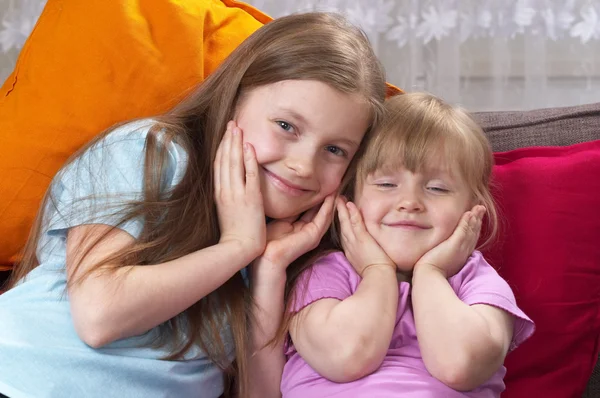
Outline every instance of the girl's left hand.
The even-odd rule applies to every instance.
[[[329,227],[332,221],[335,196],[334,194],[327,196],[322,204],[309,210],[296,220],[297,217],[279,220],[274,220],[267,225],[267,245],[263,255],[254,262],[262,263],[266,260],[270,266],[284,272],[288,265],[305,253],[317,247],[321,239]]]
[[[459,272],[475,249],[478,241],[481,229],[483,217],[486,211],[485,207],[481,205],[476,205],[471,210],[466,212],[460,220],[456,229],[450,237],[433,248],[426,253],[420,258],[415,266],[415,270],[421,266],[431,266],[439,270],[447,279]]]

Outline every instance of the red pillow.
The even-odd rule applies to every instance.
[[[496,165],[494,171],[496,186],[495,193],[504,223],[498,242],[484,254],[513,288],[519,305],[535,322],[537,327],[533,336],[506,358],[506,391],[502,398],[521,398],[539,397],[550,398],[581,397],[597,360],[600,330],[600,140],[566,147],[533,147],[495,154]]]

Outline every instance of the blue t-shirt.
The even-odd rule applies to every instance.
[[[69,228],[82,224],[97,223],[115,225],[118,220],[114,216],[123,200],[141,199],[142,191],[146,136],[154,121],[142,120],[118,128],[58,174],[51,185],[53,199],[47,205],[41,238],[38,243],[37,254],[40,264],[18,285],[0,296],[0,392],[12,398],[31,397],[39,398],[48,397],[218,397],[223,391],[223,374],[197,347],[186,354],[184,360],[172,361],[160,359],[168,354],[165,350],[152,348],[146,345],[158,332],[154,329],[143,335],[120,340],[98,349],[87,346],[78,336],[73,325],[66,288],[66,235]],[[166,192],[181,180],[187,164],[187,155],[179,145],[172,143],[167,146],[167,162],[162,189]],[[142,230],[143,220],[134,219],[118,227],[137,238]],[[231,358],[234,352],[230,330],[223,330],[223,337]]]

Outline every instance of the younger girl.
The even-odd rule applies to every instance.
[[[355,183],[348,186],[345,193],[353,202],[338,199],[337,208],[341,230],[339,238],[343,250],[324,255],[295,282],[290,308],[293,314],[290,329],[291,340],[281,386],[284,397],[499,397],[503,390],[504,360],[506,354],[532,334],[533,323],[517,306],[512,292],[508,285],[475,249],[483,215],[487,208],[488,231],[496,232],[496,213],[489,187],[493,159],[490,147],[484,133],[467,114],[425,93],[404,94],[387,101],[387,120],[359,163]]]
[[[165,115],[128,123],[109,131],[75,155],[53,180],[20,265],[15,271],[10,290],[0,297],[0,393],[12,397],[216,397],[224,393],[224,372],[236,375],[241,395],[270,396],[269,385],[255,382],[246,389],[249,372],[282,372],[283,355],[260,349],[280,318],[264,319],[258,309],[278,309],[282,315],[286,266],[298,256],[315,247],[333,217],[334,195],[363,140],[380,119],[385,91],[385,76],[365,36],[338,16],[316,13],[285,17],[265,25],[242,44],[194,93]],[[239,271],[253,262],[250,285],[258,311],[249,318],[250,293]]]

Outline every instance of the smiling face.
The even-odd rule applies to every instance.
[[[474,204],[472,192],[462,177],[447,167],[431,167],[413,172],[402,166],[379,169],[367,176],[355,196],[355,201],[363,216],[366,227],[369,232],[397,265],[398,269],[403,272],[410,272],[420,257],[447,238],[452,234],[464,212],[470,209]]]
[[[296,215],[322,202],[326,196],[336,191],[370,123],[370,107],[362,98],[340,92],[321,82],[306,80],[287,80],[254,88],[243,96],[237,109],[235,120],[243,132],[244,142],[249,142],[254,146],[260,173],[261,187],[266,215],[271,218],[280,219]]]

